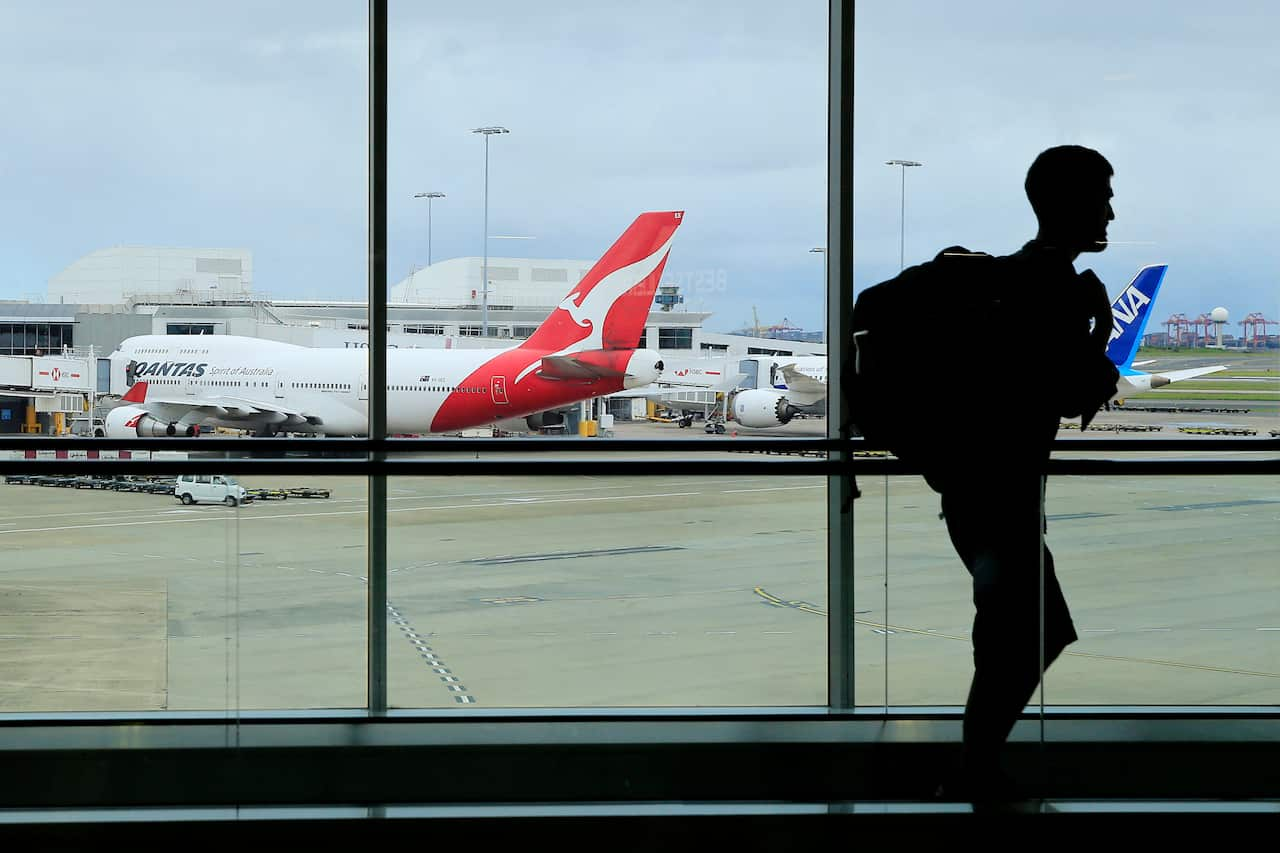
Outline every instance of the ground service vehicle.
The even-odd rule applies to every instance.
[[[233,477],[220,475],[182,475],[177,478],[173,494],[185,505],[201,502],[220,502],[232,507],[237,506],[245,501],[247,491]]]

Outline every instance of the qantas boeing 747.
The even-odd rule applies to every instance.
[[[642,213],[550,314],[526,342],[507,350],[387,350],[387,430],[393,434],[440,433],[520,418],[590,398],[650,384],[659,378],[664,366],[657,352],[637,347],[682,215],[682,211]],[[128,389],[104,421],[107,437],[197,435],[203,427],[218,426],[252,430],[267,436],[281,431],[338,436],[368,434],[368,368],[364,349],[315,349],[243,336],[147,336],[128,338],[111,357],[112,388]]]

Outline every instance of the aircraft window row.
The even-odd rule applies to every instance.
[[[305,389],[330,390],[351,390],[351,385],[343,383],[306,383],[292,382],[291,387],[296,389],[300,388]]]
[[[487,393],[487,388],[483,386],[442,386],[430,385],[426,386],[410,385],[388,385],[387,390],[393,392],[401,391],[406,392],[418,391],[439,392],[476,393],[480,394]]]

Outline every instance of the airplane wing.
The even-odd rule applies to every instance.
[[[195,421],[189,415],[196,412],[204,416],[228,419],[248,419],[274,414],[314,422],[315,417],[297,409],[258,400],[250,400],[232,395],[157,395],[150,392],[145,382],[137,382],[122,399],[126,402],[144,405],[147,409],[162,413],[173,420]]]
[[[1227,369],[1226,366],[1220,365],[1215,366],[1153,373],[1153,377],[1161,377],[1171,382],[1176,382],[1211,373]]]
[[[825,382],[820,381],[800,372],[793,363],[780,367],[785,382],[789,391],[796,396],[814,396],[820,398],[825,397],[827,393],[827,387]]]
[[[595,364],[578,359],[570,355],[564,356],[547,356],[542,359],[542,364],[539,371],[540,375],[550,378],[562,380],[592,380],[604,377],[619,377],[626,376],[625,372],[600,364]]]

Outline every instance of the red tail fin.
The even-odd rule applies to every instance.
[[[123,402],[140,403],[145,402],[148,386],[148,382],[144,381],[139,381],[134,384],[122,398]]]
[[[521,347],[554,353],[581,349],[631,349],[637,346],[668,256],[672,239],[683,218],[683,211],[642,213],[561,302],[558,307]]]

